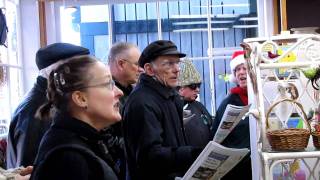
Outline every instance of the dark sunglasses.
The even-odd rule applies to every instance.
[[[196,88],[200,88],[201,84],[202,83],[198,83],[194,84],[191,84],[186,87],[188,87],[193,90],[198,89]]]

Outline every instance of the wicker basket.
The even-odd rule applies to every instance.
[[[320,149],[320,132],[314,132],[310,133],[312,134],[313,143],[315,148]]]
[[[272,149],[278,151],[297,151],[305,149],[307,147],[310,135],[311,129],[309,124],[307,121],[307,117],[303,109],[303,106],[299,103],[294,100],[290,99],[282,99],[273,104],[269,109],[266,115],[267,135],[267,137]],[[269,126],[269,121],[268,123],[269,116],[273,108],[283,102],[290,102],[297,105],[301,111],[303,115],[303,120],[306,125],[307,129],[287,128],[288,129],[274,130],[269,130],[268,132]]]

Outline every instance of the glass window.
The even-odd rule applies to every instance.
[[[108,5],[92,5],[88,6],[82,6],[80,7],[81,17],[81,22],[85,23],[86,22],[108,22],[109,18]]]
[[[109,18],[109,12],[108,5],[83,5],[79,6],[71,6],[67,7],[61,6],[60,9],[60,14],[61,40],[64,42],[70,43],[83,46],[89,49],[91,54],[96,56],[99,60],[106,61],[107,59],[107,54],[109,46],[108,24]]]
[[[67,23],[61,26],[63,41],[70,42],[75,39],[83,46],[89,48],[91,53],[103,61],[107,62],[108,52],[110,46],[109,42],[117,42],[121,41],[135,43],[142,50],[151,42],[159,39],[159,38],[171,40],[177,45],[179,50],[187,54],[187,57],[191,59],[202,76],[203,84],[200,90],[200,100],[209,110],[213,107],[219,105],[227,93],[231,85],[218,77],[229,73],[229,63],[232,51],[237,49],[244,38],[253,37],[257,37],[257,13],[256,0],[224,0],[220,1],[194,0],[143,1],[140,0],[135,3],[118,3],[105,5],[89,5],[72,7],[75,11],[69,12],[70,20],[61,14],[67,10],[63,8],[60,15]],[[209,57],[208,53],[210,45],[212,47],[213,57]],[[208,20],[212,21],[208,28]],[[219,92],[213,90],[219,88]],[[212,30],[208,34],[208,29]],[[72,30],[67,31],[68,28]]]
[[[207,8],[202,8],[206,6],[207,1],[195,0],[182,0],[178,1],[159,2],[159,6],[161,21],[161,27],[163,39],[168,39],[173,41],[178,47],[181,51],[187,54],[187,57],[192,59],[194,64],[201,75],[203,82],[204,82],[200,89],[200,100],[205,104],[208,109],[211,109],[211,99],[210,80],[210,76],[205,76],[205,71],[208,72],[209,70],[208,58],[204,59],[202,58],[207,56],[208,41],[207,24]]]
[[[63,17],[60,22],[61,24],[61,32],[61,38],[63,42],[66,42],[78,45],[80,45],[80,27],[78,23],[77,22],[77,17],[78,8],[74,7],[70,7],[66,8],[64,7],[60,7],[60,17]]]
[[[11,1],[6,1],[2,0],[0,4],[2,3],[2,7],[5,7],[4,12],[7,22],[8,29],[7,42],[7,47],[0,46],[0,79],[4,79],[4,82],[0,83],[0,136],[6,135],[8,133],[8,129],[11,118],[11,115],[15,109],[22,98],[22,72],[21,63],[18,57],[19,52],[18,43],[17,24],[18,26],[17,9],[17,4]]]
[[[2,66],[1,68],[2,70],[0,72],[4,74],[1,74],[1,76],[3,76],[5,82],[3,83],[1,83],[0,90],[0,112],[1,116],[0,117],[0,121],[10,121],[11,118],[10,113],[11,115],[11,111],[9,107],[10,103],[10,96],[8,96],[10,91],[9,92],[8,86],[8,82],[7,84],[8,79],[7,78],[7,74],[6,72],[7,68]],[[2,133],[1,135],[3,135]]]
[[[114,42],[124,41],[125,42],[130,42],[138,45],[141,50],[145,47],[148,43],[158,39],[157,13],[156,6],[156,2],[150,2],[146,3],[138,3],[116,4],[113,5],[114,9],[113,13],[115,18],[113,22]]]
[[[105,63],[107,63],[108,59],[108,53],[107,53],[109,49],[109,36],[107,35],[98,35],[94,36],[94,44],[95,50],[94,52],[96,57]]]

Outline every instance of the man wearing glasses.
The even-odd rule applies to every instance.
[[[124,95],[120,99],[120,112],[122,112],[122,108],[126,101],[133,88],[133,85],[137,83],[139,76],[144,70],[139,66],[138,61],[141,53],[137,46],[133,44],[125,42],[120,42],[114,44],[111,48],[109,53],[108,62],[112,76],[115,82],[115,85],[120,89],[121,89]],[[121,122],[120,122],[113,125],[106,130],[107,142],[106,144],[114,161],[116,161],[116,163],[120,179],[125,179],[126,175],[126,168],[124,152],[124,145],[122,132],[121,127]]]
[[[183,97],[184,101],[184,110],[186,117],[185,118],[184,125],[187,139],[189,144],[194,146],[205,147],[209,141],[213,139],[212,124],[212,117],[203,104],[202,104],[196,100],[200,92],[201,80],[200,74],[193,65],[191,61],[185,59],[179,77],[179,94]]]
[[[121,100],[122,105],[123,104],[127,98],[127,97],[131,92],[133,88],[133,84],[136,84],[138,80],[139,76],[143,71],[143,68],[139,67],[138,61],[141,53],[137,46],[133,44],[124,42],[120,42],[115,44],[111,47],[109,54],[108,61],[111,71],[112,76],[115,81],[117,87],[121,89],[124,93],[124,95]]]
[[[123,111],[123,123],[124,137],[126,149],[126,159],[128,163],[129,172],[132,180],[160,180],[173,179],[177,176],[183,176],[186,171],[203,149],[187,145],[183,125],[183,119],[182,115],[183,107],[183,101],[175,89],[178,84],[178,80],[180,59],[186,55],[177,50],[177,46],[173,42],[165,40],[158,40],[148,45],[143,51],[139,59],[139,65],[144,68],[144,72],[140,76],[138,84],[128,98]]]

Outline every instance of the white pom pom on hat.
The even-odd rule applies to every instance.
[[[232,56],[230,63],[230,67],[231,73],[229,81],[235,83],[237,83],[235,75],[235,70],[237,66],[245,63],[245,60],[244,55],[245,51],[235,51]]]

